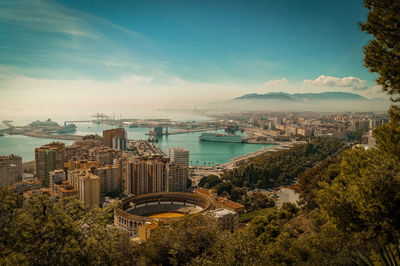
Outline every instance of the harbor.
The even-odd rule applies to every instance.
[[[169,132],[178,131],[185,131],[178,134],[172,134],[157,136],[158,143],[152,144],[165,152],[172,147],[184,147],[190,149],[190,165],[197,167],[214,166],[228,162],[233,158],[260,150],[262,148],[267,148],[273,146],[269,144],[256,144],[236,143],[222,142],[200,141],[199,138],[206,128],[208,132],[221,134],[225,134],[223,123],[219,123],[220,126],[216,128],[217,122],[209,121],[205,122],[175,122],[190,128],[188,129],[171,127]],[[102,131],[108,129],[114,128],[117,126],[106,123],[80,122],[74,123],[76,126],[75,132],[64,134],[50,133],[43,130],[40,131],[31,127],[26,127],[23,131],[17,122],[7,122],[11,127],[1,130],[6,132],[6,136],[0,138],[1,154],[18,153],[23,157],[23,161],[30,161],[34,159],[34,150],[35,148],[53,141],[60,141],[70,145],[76,140],[86,135],[95,134],[102,135]],[[147,120],[153,127],[130,127],[124,124],[129,140],[146,140],[150,137],[146,134],[157,125],[167,121],[153,120]],[[244,138],[245,134],[239,131],[236,133]],[[201,124],[206,125],[212,125],[205,128],[200,127]],[[191,129],[192,125],[196,125],[198,128]]]

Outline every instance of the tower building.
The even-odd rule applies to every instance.
[[[117,128],[113,129],[105,130],[103,132],[103,136],[105,143],[105,145],[111,148],[117,149],[120,150],[126,150],[127,148],[127,134],[125,129],[123,128]]]
[[[65,160],[65,143],[54,142],[53,143],[47,144],[35,149],[35,154],[36,174],[40,181],[41,180],[44,187],[49,187],[49,172],[58,169],[63,169],[64,164]]]

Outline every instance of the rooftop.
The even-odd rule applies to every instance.
[[[211,214],[218,218],[223,217],[228,215],[232,215],[236,214],[236,212],[226,209],[221,208],[219,209],[218,209],[210,211]]]

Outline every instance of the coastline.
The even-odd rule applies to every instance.
[[[261,148],[260,150],[243,155],[232,158],[229,162],[222,164],[218,165],[227,169],[232,169],[236,167],[237,163],[266,153],[269,152],[273,152],[285,149],[289,149],[292,146],[298,142],[282,142],[278,144],[271,147],[265,148]]]

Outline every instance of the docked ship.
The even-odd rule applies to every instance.
[[[207,133],[202,133],[199,138],[199,140],[206,141],[224,142],[241,143],[244,141],[240,135],[228,134],[213,133],[209,133],[205,132]]]
[[[45,121],[40,121],[38,120],[33,122],[29,124],[29,126],[34,127],[55,127],[59,126],[58,123],[57,123],[53,121],[52,122],[50,118]]]
[[[64,133],[75,132],[76,130],[76,125],[74,124],[69,124],[65,126],[64,126],[57,130],[57,133]]]

